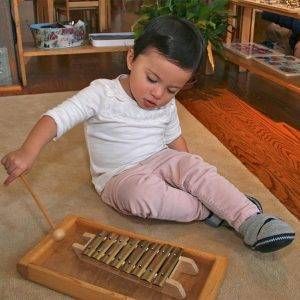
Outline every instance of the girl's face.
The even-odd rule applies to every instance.
[[[134,98],[139,106],[144,109],[153,109],[161,107],[167,104],[185,84],[190,78],[193,71],[185,70],[176,65],[168,60],[153,48],[149,48],[146,52],[140,55],[133,60],[133,49],[129,50],[127,57],[127,64],[130,74],[124,82],[124,87],[128,94]]]

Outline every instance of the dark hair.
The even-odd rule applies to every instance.
[[[203,37],[198,29],[190,21],[173,16],[164,15],[153,19],[145,26],[144,31],[135,41],[134,46],[134,59],[139,55],[145,53],[146,50],[152,47],[158,50],[158,52],[164,56],[170,61],[182,68],[192,70],[194,73],[198,68],[202,58],[204,45]]]

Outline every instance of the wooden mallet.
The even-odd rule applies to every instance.
[[[53,238],[57,241],[64,239],[65,235],[65,231],[62,229],[55,229],[55,225],[54,224],[50,218],[45,208],[42,203],[39,199],[37,195],[36,195],[31,187],[31,186],[27,180],[24,175],[20,175],[20,178],[23,183],[29,192],[40,210],[43,214],[48,223],[53,230]]]

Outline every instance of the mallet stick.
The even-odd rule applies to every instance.
[[[30,183],[27,180],[24,175],[20,175],[20,177],[22,181],[31,195],[37,205],[43,214],[47,221],[53,230],[56,227],[50,218],[45,208],[37,195],[36,195],[31,187]]]

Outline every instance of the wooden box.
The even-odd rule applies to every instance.
[[[139,285],[134,282],[124,280],[124,278],[100,269],[92,265],[87,264],[79,259],[71,247],[73,243],[82,241],[82,236],[84,232],[96,233],[102,230],[108,231],[134,238],[147,240],[152,242],[161,243],[166,243],[149,237],[133,233],[95,222],[76,216],[67,216],[57,228],[63,229],[66,233],[66,237],[61,241],[55,241],[50,233],[20,260],[17,267],[22,276],[27,279],[48,287],[59,292],[69,295],[77,299],[172,299],[171,297],[161,293],[146,286]],[[198,274],[193,276],[191,275],[181,274],[178,280],[182,283],[187,295],[186,299],[203,299],[207,300],[216,298],[218,290],[222,282],[227,265],[227,260],[225,257],[217,256],[192,249],[183,248],[183,255],[194,260],[199,268]],[[171,243],[167,243],[174,246],[178,246]]]

